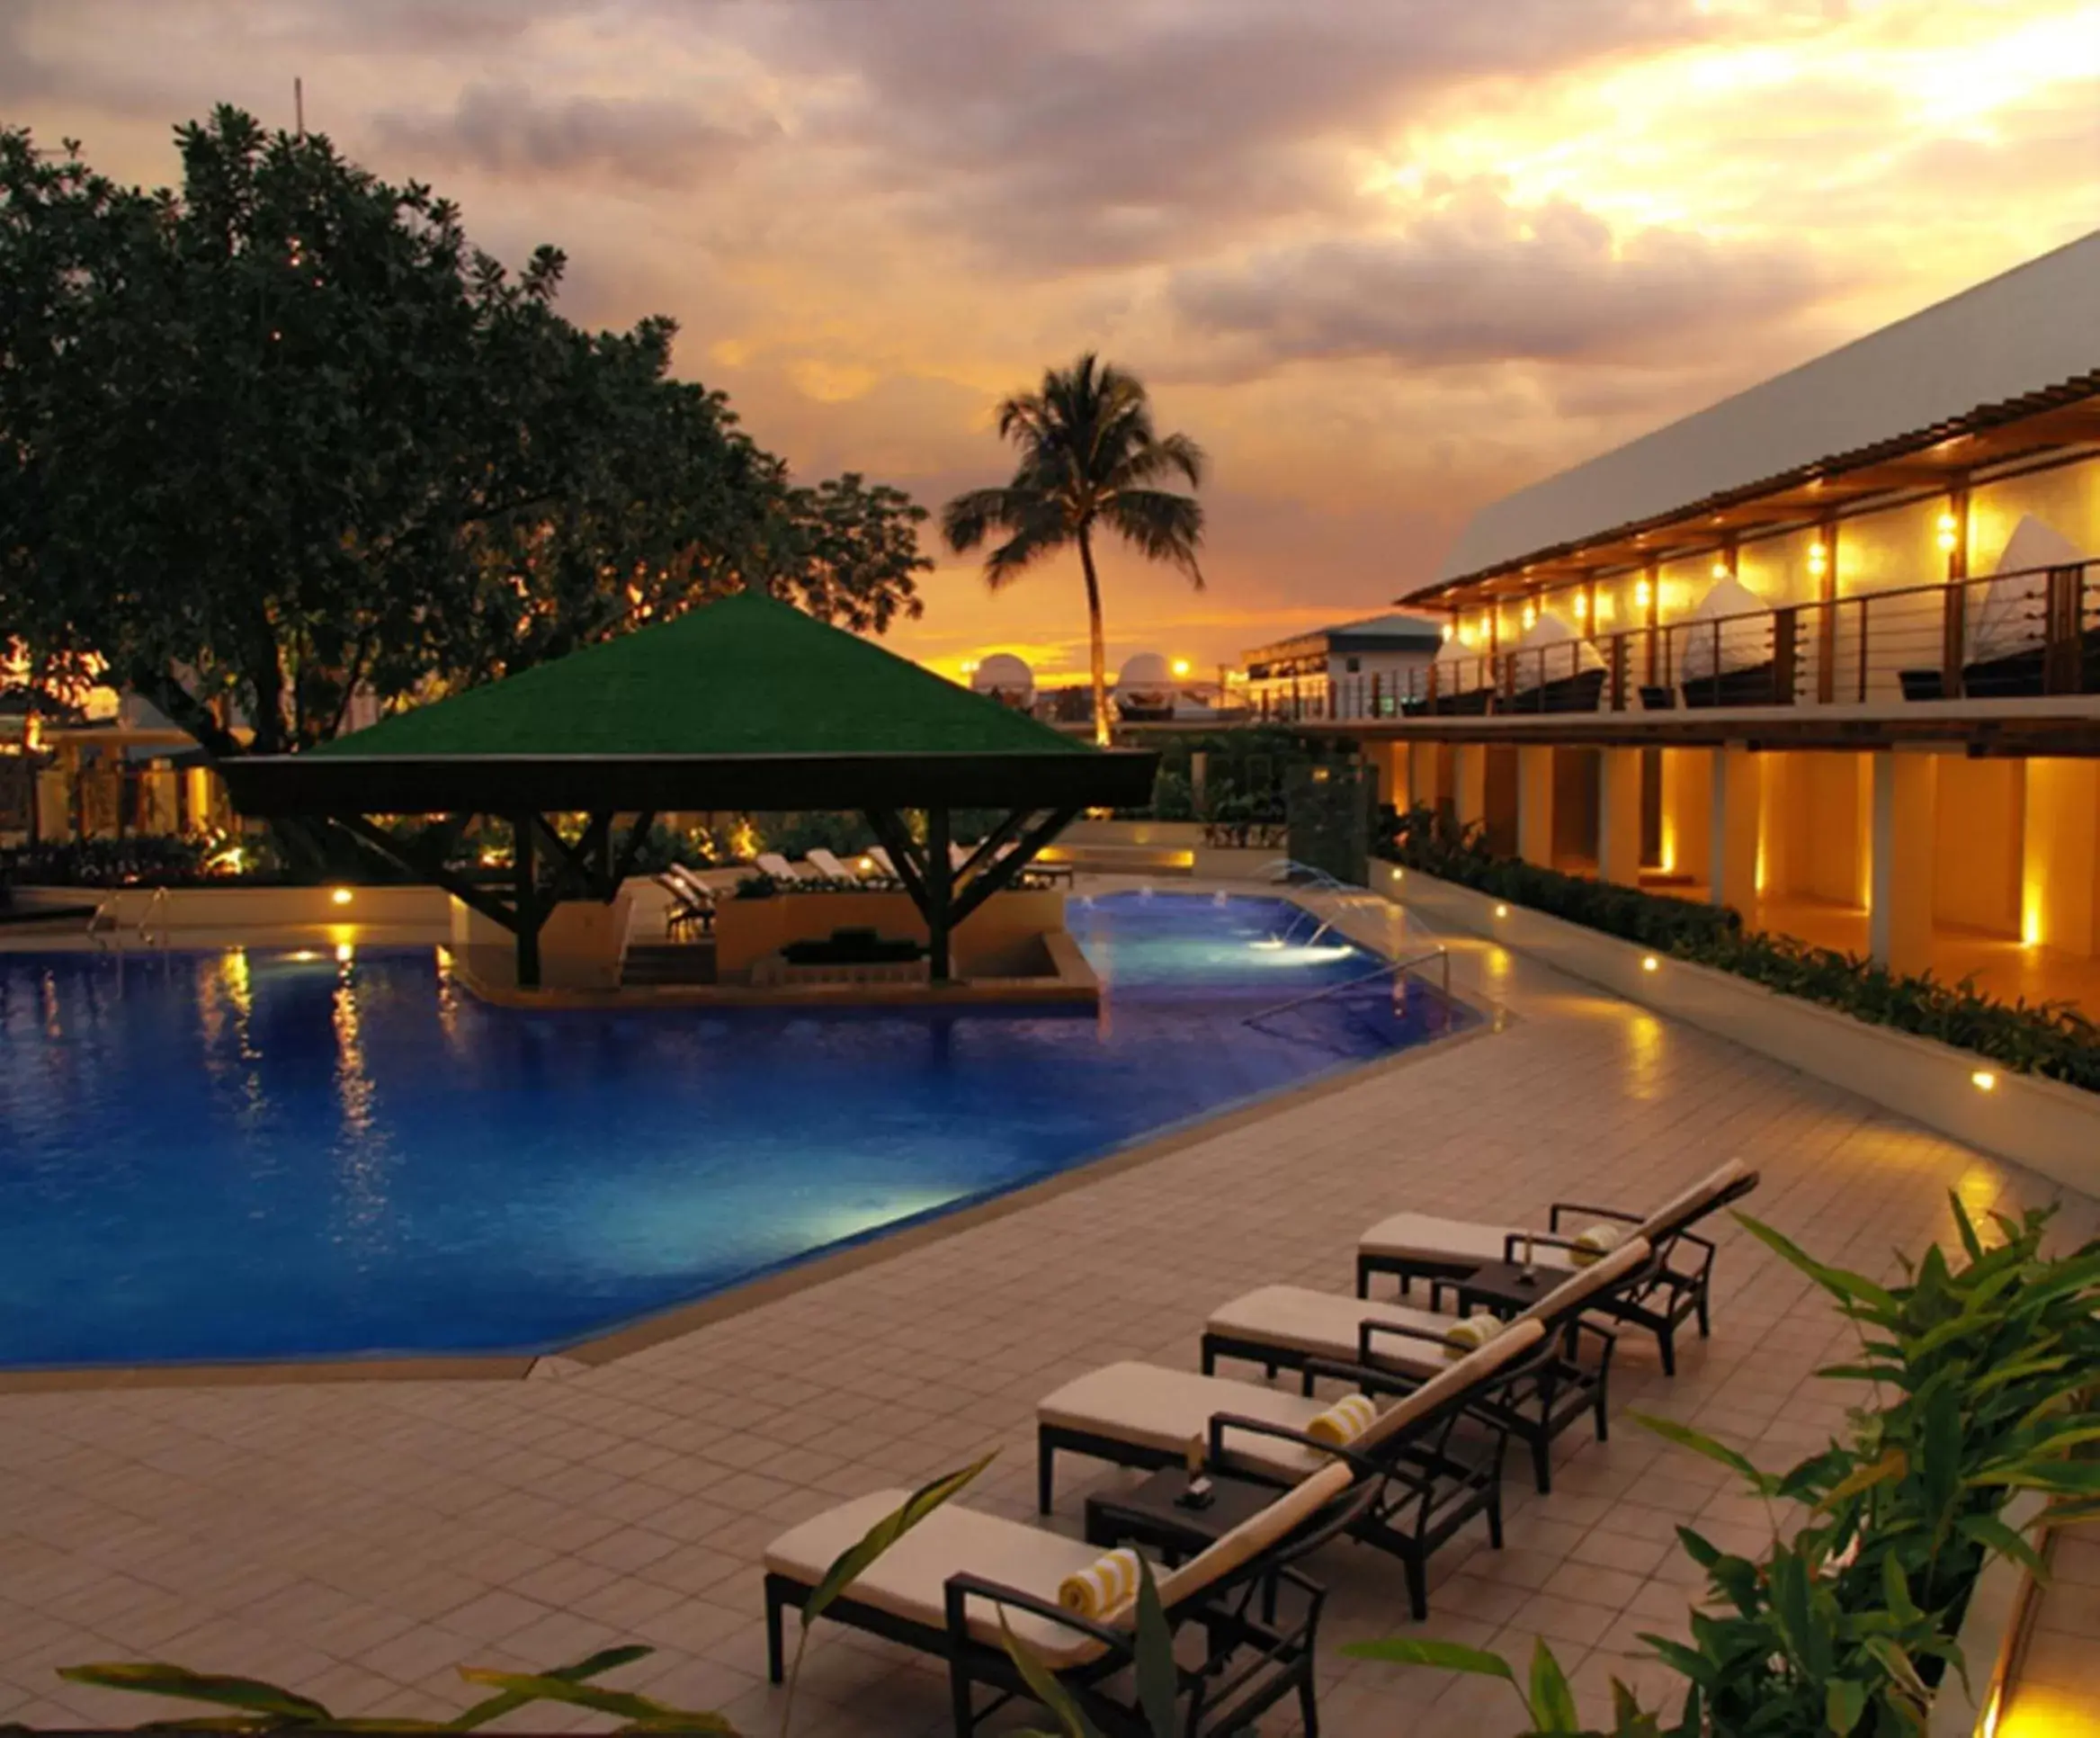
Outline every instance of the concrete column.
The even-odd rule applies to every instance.
[[[1457,822],[1462,829],[1487,821],[1487,745],[1477,743],[1459,743],[1452,746],[1452,797]]]
[[[1667,871],[1698,881],[1710,880],[1709,834],[1711,751],[1698,748],[1665,748],[1661,755],[1662,867]]]
[[[2026,794],[2024,802],[2021,927],[2022,940],[2083,955],[2096,953],[2096,894],[2100,890],[2100,762],[2084,759],[2035,758],[2025,761]]]
[[[1936,760],[1929,754],[1881,749],[1873,755],[1873,826],[1869,907],[1869,942],[1872,959],[1899,973],[1920,973],[1932,966],[1935,832]]]
[[[1641,837],[1641,751],[1636,748],[1604,748],[1600,751],[1598,829],[1598,874],[1601,881],[1637,886],[1639,879]]]
[[[1762,758],[1741,748],[1711,749],[1709,863],[1711,903],[1731,907],[1747,915],[1753,912],[1757,900],[1756,879],[1762,802]]]
[[[1517,853],[1525,862],[1551,868],[1554,859],[1554,827],[1555,749],[1550,746],[1525,745],[1517,748]]]

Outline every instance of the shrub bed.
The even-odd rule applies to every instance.
[[[1738,912],[1550,870],[1488,853],[1475,829],[1461,832],[1436,812],[1420,808],[1388,817],[1378,855],[1400,865],[1694,963],[1713,967],[1873,1024],[1887,1026],[1980,1054],[2015,1072],[2035,1074],[2100,1092],[2100,1028],[2068,1003],[2007,1002],[1986,996],[1968,978],[1952,985],[1934,976],[1897,974],[1870,960],[1746,927]]]

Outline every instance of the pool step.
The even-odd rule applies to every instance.
[[[622,963],[621,983],[627,985],[710,984],[717,982],[716,949],[712,939],[687,943],[635,944],[628,947]]]

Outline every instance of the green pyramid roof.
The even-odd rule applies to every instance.
[[[488,685],[394,716],[313,749],[318,756],[936,754],[1085,754],[1087,748],[990,698],[975,694],[896,654],[762,594],[743,592]]]
[[[497,812],[970,806],[1068,807],[1148,801],[1156,755],[1096,749],[771,597],[748,592],[376,723],[299,755],[229,760],[221,767],[236,805],[246,814]]]

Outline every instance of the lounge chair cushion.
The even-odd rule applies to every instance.
[[[1666,1203],[1636,1228],[1633,1234],[1651,1240],[1682,1230],[1707,1212],[1722,1194],[1754,1174],[1738,1160],[1730,1160]]]
[[[1395,1259],[1417,1261],[1425,1266],[1483,1266],[1504,1260],[1506,1237],[1523,1234],[1525,1227],[1486,1224],[1415,1213],[1399,1213],[1377,1223],[1360,1239],[1359,1252]],[[1566,1250],[1541,1246],[1535,1249],[1534,1260],[1539,1267],[1565,1268],[1572,1266]]]
[[[1038,1421],[1182,1457],[1201,1457],[1207,1450],[1211,1419],[1222,1413],[1247,1417],[1301,1432],[1327,1408],[1327,1402],[1277,1389],[1135,1362],[1122,1362],[1101,1367],[1066,1384],[1038,1403]],[[1227,1438],[1233,1454],[1277,1475],[1298,1479],[1328,1464],[1328,1457],[1305,1447],[1244,1433]]]
[[[970,1572],[1057,1603],[1064,1579],[1084,1572],[1101,1558],[1100,1548],[1043,1528],[950,1502],[936,1510],[903,1536],[853,1582],[847,1597],[898,1617],[937,1629],[945,1627],[945,1584],[955,1573]],[[805,1586],[815,1587],[838,1556],[859,1541],[875,1523],[905,1503],[911,1492],[896,1489],[877,1492],[828,1510],[775,1539],[764,1554],[766,1570]],[[1007,1609],[1008,1625],[1051,1665],[1060,1669],[1082,1663],[1103,1652],[1101,1644],[1033,1614]],[[995,1646],[999,1644],[998,1608],[972,1600],[970,1617],[974,1636]]]
[[[1353,1362],[1358,1357],[1360,1324],[1370,1320],[1440,1335],[1449,1329],[1454,1318],[1406,1304],[1375,1302],[1292,1286],[1268,1286],[1242,1295],[1213,1312],[1206,1326],[1211,1333],[1262,1345],[1273,1345],[1310,1357]],[[1440,1368],[1444,1361],[1438,1345],[1399,1336],[1383,1336],[1375,1342],[1379,1362],[1427,1374]]]
[[[1354,1474],[1347,1465],[1336,1461],[1291,1489],[1266,1509],[1225,1534],[1207,1548],[1160,1580],[1157,1587],[1163,1606],[1171,1612],[1179,1603],[1220,1580],[1289,1536],[1352,1485]]]

